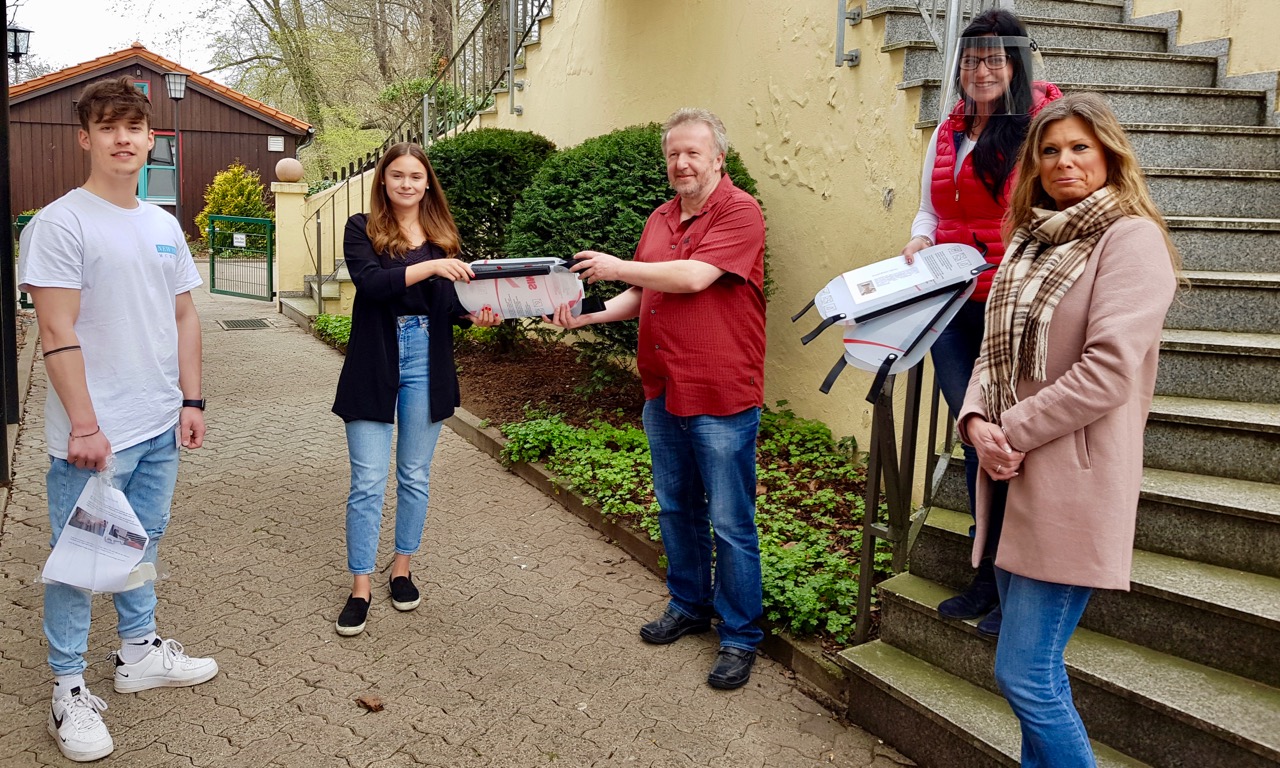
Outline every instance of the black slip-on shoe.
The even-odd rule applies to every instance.
[[[714,664],[706,680],[711,687],[726,690],[740,688],[748,682],[756,655],[754,651],[745,650],[733,647],[721,646]]]
[[[400,611],[411,611],[420,605],[420,592],[413,583],[410,576],[392,578],[390,582],[390,589],[393,607]]]
[[[669,608],[660,618],[644,625],[640,630],[640,637],[647,643],[660,645],[671,643],[686,635],[704,632],[710,629],[711,623],[709,619],[692,619]]]
[[[342,636],[353,636],[364,632],[370,600],[350,595],[335,625],[336,633]]]

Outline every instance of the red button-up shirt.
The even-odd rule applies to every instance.
[[[673,293],[642,289],[637,362],[646,400],[665,395],[666,410],[677,416],[731,415],[763,404],[763,375],[765,351],[765,300],[763,292],[764,222],[759,204],[751,195],[737,188],[725,173],[701,211],[682,223],[679,196],[657,208],[648,220],[636,250],[635,261],[653,263],[687,258],[705,262],[725,271],[710,287],[695,293]]]

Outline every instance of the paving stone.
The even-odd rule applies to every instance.
[[[351,585],[345,569],[344,508],[348,474],[342,421],[328,412],[342,356],[286,323],[266,330],[225,332],[214,321],[270,315],[266,304],[195,292],[203,326],[209,434],[205,448],[184,454],[169,530],[160,550],[171,574],[158,585],[160,634],[178,638],[193,655],[214,655],[222,670],[217,679],[191,689],[162,689],[124,696],[113,691],[107,654],[117,646],[113,608],[106,596],[95,599],[86,680],[110,705],[105,717],[118,746],[111,763],[130,767],[327,768],[426,766],[850,766],[884,768],[903,764],[866,732],[845,725],[797,690],[785,669],[762,657],[748,687],[734,692],[713,691],[704,682],[717,645],[712,633],[660,648],[641,643],[637,627],[661,613],[667,599],[662,582],[571,514],[447,429],[436,452],[428,524],[414,572],[425,598],[416,612],[396,613],[388,603],[386,583],[393,541],[394,496],[386,507],[369,627],[360,637],[339,638],[331,627]],[[48,382],[37,359],[21,428],[0,540],[0,761],[7,767],[65,764],[43,725],[49,690],[39,571],[47,554],[42,408]],[[368,713],[353,700],[366,691],[381,696],[386,709]]]

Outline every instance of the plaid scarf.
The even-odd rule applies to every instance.
[[[1060,211],[1033,209],[1033,219],[1014,233],[992,285],[985,313],[986,329],[979,358],[980,380],[989,422],[999,424],[1001,414],[1017,402],[1016,385],[1020,377],[1043,382],[1046,377],[1048,335],[1053,313],[1060,300],[1084,270],[1090,254],[1107,229],[1125,214],[1117,206],[1110,189],[1104,187],[1070,208]]]

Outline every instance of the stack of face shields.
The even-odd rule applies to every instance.
[[[553,314],[559,305],[568,304],[573,316],[603,310],[603,304],[599,299],[585,297],[583,286],[578,274],[569,271],[575,261],[555,258],[516,258],[483,260],[470,263],[475,278],[469,283],[457,282],[455,288],[460,301],[469,312],[478,312],[487,306],[504,319],[545,316]]]
[[[920,250],[911,265],[900,255],[847,272],[832,279],[805,308],[791,318],[793,323],[814,307],[824,320],[801,340],[806,345],[832,325],[843,327],[843,353],[819,389],[826,394],[847,364],[878,374],[867,400],[874,403],[888,375],[907,370],[921,361],[941,330],[948,324],[974,290],[978,273],[993,268],[974,247],[960,244],[943,244]]]

